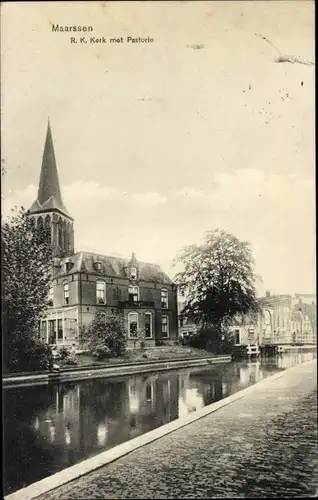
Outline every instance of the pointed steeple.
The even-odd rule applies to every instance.
[[[69,213],[64,204],[62,199],[56,162],[53,143],[50,121],[48,120],[47,131],[42,161],[40,180],[37,199],[30,209],[30,213],[45,210],[49,210],[56,209],[69,217]]]

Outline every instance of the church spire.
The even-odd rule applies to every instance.
[[[46,210],[50,210],[55,209],[70,217],[62,199],[54,150],[50,121],[48,121],[47,131],[42,161],[40,180],[37,199],[33,204],[30,210],[31,213]]]
[[[55,197],[57,202],[62,203],[60,188],[57,169],[50,123],[48,119],[47,132],[43,156],[42,159],[42,163],[40,181],[38,192],[38,200],[41,205],[48,201],[51,196]]]

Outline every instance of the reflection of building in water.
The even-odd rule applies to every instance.
[[[262,377],[263,371],[262,373],[260,361],[255,361],[253,362],[246,363],[246,365],[240,366],[240,375],[239,386],[244,387],[252,383],[259,381]]]
[[[204,407],[204,403],[202,395],[202,389],[200,392],[200,383],[196,378],[192,378],[189,373],[179,375],[179,383],[180,387],[179,398],[179,418],[184,418],[190,413]]]
[[[44,412],[36,416],[34,423],[34,428],[38,436],[44,436],[49,444],[60,449],[60,462],[68,464],[74,453],[80,452],[80,390],[78,385],[72,386],[60,385],[55,387],[55,395],[53,392],[53,398],[51,406]]]
[[[177,374],[166,374],[134,377],[128,381],[129,408],[129,417],[130,437],[134,437],[154,428],[162,425],[178,417],[178,383]]]

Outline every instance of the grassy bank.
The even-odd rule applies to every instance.
[[[172,360],[187,358],[200,358],[204,357],[215,356],[214,354],[202,349],[197,349],[186,346],[162,346],[164,347],[147,348],[142,351],[140,349],[134,350],[128,350],[125,355],[126,356],[121,357],[105,359],[98,361],[98,358],[85,354],[80,354],[76,355],[77,367],[95,364],[109,364],[111,365],[125,363],[135,363],[149,361]],[[61,360],[59,364],[61,368],[68,366]]]

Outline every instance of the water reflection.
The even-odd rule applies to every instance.
[[[206,406],[258,381],[271,374],[313,358],[314,353],[287,353],[281,357],[209,366],[201,368],[182,369],[164,373],[149,374],[105,380],[98,379],[74,383],[65,383],[52,386],[43,386],[9,389],[4,390],[4,417],[5,494],[15,490],[74,464],[104,450],[108,449],[178,418],[183,418],[190,413]]]

